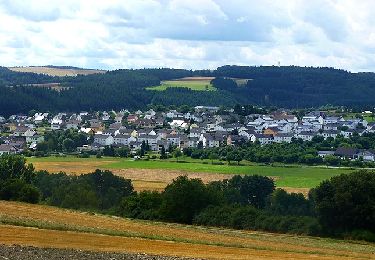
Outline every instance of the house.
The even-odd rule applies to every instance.
[[[192,138],[199,138],[199,137],[203,131],[203,129],[198,128],[194,128],[190,130],[189,137]]]
[[[168,134],[166,137],[166,139],[169,147],[170,146],[175,146],[179,147],[180,143],[181,136],[179,135],[172,134]]]
[[[126,129],[121,123],[116,122],[109,125],[109,130],[119,130],[123,128]]]
[[[139,119],[134,122],[135,125],[137,125],[137,127],[144,128],[151,128],[155,127],[155,124],[153,120],[152,119],[142,118],[143,119]]]
[[[330,137],[336,139],[337,135],[341,134],[340,133],[340,132],[336,130],[337,131],[333,130],[324,130],[320,133],[317,134],[320,135],[324,137],[324,139],[326,139]]]
[[[137,139],[129,134],[119,134],[115,136],[114,137],[114,144],[118,145],[119,146],[128,146],[130,142],[135,142]]]
[[[13,130],[13,136],[25,136],[25,134],[29,129],[28,127],[22,126],[16,126],[15,130]]]
[[[203,146],[203,148],[207,148],[207,147],[211,148],[214,147],[218,147],[220,146],[220,142],[221,140],[219,138],[207,133],[205,134],[201,134],[200,139],[199,137],[199,142],[202,142]]]
[[[348,129],[346,130],[342,130],[341,133],[342,134],[344,138],[350,138],[356,131],[352,129]]]
[[[323,124],[335,124],[341,121],[344,121],[343,117],[330,116],[326,116],[323,120]]]
[[[51,130],[57,130],[61,129],[63,124],[63,120],[59,118],[56,118],[56,117],[52,119],[51,126]]]
[[[108,146],[114,144],[114,138],[110,135],[95,134],[94,137],[94,143],[97,144],[101,145],[102,146]]]
[[[374,162],[375,160],[375,151],[371,150],[362,150],[356,155],[358,159],[361,159],[366,162]]]
[[[44,142],[44,136],[36,134],[32,135],[34,136],[26,136],[26,142],[29,143],[34,143],[36,144]]]
[[[309,132],[303,131],[295,135],[296,138],[301,139],[304,141],[311,141],[315,135],[315,133],[313,132]]]
[[[6,154],[15,154],[17,153],[17,149],[13,146],[8,144],[1,144],[0,147],[0,156]]]
[[[36,113],[34,116],[34,123],[36,124],[40,124],[44,121],[42,120],[46,120],[48,116],[48,113]]]
[[[333,155],[331,156],[335,155],[335,151],[318,151],[318,156],[324,158],[329,155]]]
[[[228,135],[227,140],[227,145],[231,146],[243,144],[247,142],[248,140],[245,136],[237,135]]]
[[[138,120],[138,116],[136,115],[128,115],[127,117],[127,121],[129,124],[133,124],[134,123]]]
[[[291,143],[293,138],[294,138],[294,135],[293,134],[285,133],[278,133],[278,134],[274,136],[274,142],[279,143],[285,142],[287,143]]]
[[[182,137],[180,140],[180,147],[181,149],[188,148],[196,148],[199,141],[199,138],[197,137]]]
[[[368,124],[367,127],[367,132],[371,133],[375,133],[375,122],[372,122]]]
[[[334,155],[338,156],[344,159],[355,159],[357,154],[359,153],[359,149],[355,148],[347,147],[340,147],[335,151]]]
[[[360,159],[364,161],[371,161],[371,162],[375,161],[375,151],[371,150],[365,150],[361,149],[344,147],[340,147],[335,151],[335,155],[340,157],[344,159],[352,159],[356,160]]]
[[[66,129],[78,129],[79,125],[80,125],[80,121],[76,120],[68,120],[66,123]]]
[[[280,131],[281,130],[276,127],[270,127],[268,128],[263,130],[263,134],[265,135],[269,135],[276,136]]]
[[[273,142],[273,138],[274,139],[272,135],[257,134],[253,135],[255,136],[255,140],[260,142],[261,145],[269,144]]]
[[[104,130],[104,127],[101,122],[95,119],[94,120],[90,120],[90,128],[95,132],[99,132]]]
[[[161,139],[159,136],[155,135],[140,135],[138,138],[138,142],[144,143],[143,142],[147,143],[152,151],[156,151],[158,150],[157,141]]]
[[[250,129],[250,130],[241,131],[240,130],[239,135],[245,137],[248,141],[255,142],[255,138],[256,140],[255,136],[256,132],[255,131]]]

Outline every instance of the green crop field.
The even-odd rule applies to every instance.
[[[210,84],[210,80],[206,80],[202,79],[204,80],[178,80],[162,81],[162,83],[160,86],[156,86],[147,88],[149,90],[163,91],[171,87],[178,87],[182,88],[183,87],[188,88],[192,90],[203,91],[215,91],[216,89]]]
[[[239,166],[235,165],[214,165],[207,161],[193,160],[189,160],[189,162],[163,161],[155,160],[146,161],[142,160],[135,161],[130,159],[110,158],[103,158],[99,159],[92,157],[88,159],[71,157],[46,157],[44,158],[28,158],[28,162],[33,163],[37,169],[44,169],[52,172],[65,171],[69,173],[70,170],[81,173],[91,171],[96,168],[113,170],[115,171],[125,169],[136,169],[149,170],[150,173],[156,170],[165,170],[165,172],[174,171],[190,173],[244,174],[255,174],[274,177],[278,187],[305,188],[311,188],[316,186],[322,181],[343,173],[348,173],[354,171],[353,169],[341,168],[334,168],[318,167],[295,165],[290,166],[276,165],[261,165],[245,163]],[[163,174],[159,172],[156,174]]]

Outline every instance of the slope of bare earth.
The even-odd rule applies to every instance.
[[[105,252],[156,255],[211,259],[354,259],[375,259],[375,244],[302,236],[287,235],[204,227],[135,220],[74,211],[39,205],[0,201],[0,243],[9,246],[14,245],[31,246],[41,248],[52,248],[82,250],[98,252]]]
[[[18,72],[28,72],[32,73],[43,74],[53,76],[69,76],[86,75],[99,73],[103,73],[107,72],[103,70],[87,69],[63,68],[53,67],[43,66],[32,66],[28,67],[9,67],[10,70]]]

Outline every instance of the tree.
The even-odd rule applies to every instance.
[[[161,214],[163,218],[170,221],[174,221],[180,223],[184,223],[191,224],[194,216],[198,213],[203,209],[209,205],[214,205],[219,203],[219,201],[207,188],[200,179],[190,179],[186,176],[180,176],[167,186],[162,194],[163,200],[161,208]]]
[[[209,160],[210,158],[212,165],[214,161],[215,160],[219,159],[219,155],[217,153],[213,152],[212,151],[209,155]]]
[[[174,156],[176,159],[178,163],[178,158],[182,156],[182,154],[181,150],[177,148],[174,152]]]
[[[324,161],[327,165],[334,166],[338,166],[340,164],[341,160],[340,158],[333,155],[327,155],[326,157],[325,155]]]
[[[324,181],[316,188],[310,192],[309,197],[313,200],[319,221],[324,228],[328,231],[350,231],[356,229],[363,229],[375,232],[375,216],[374,212],[375,204],[375,173],[364,170],[360,171],[333,177],[329,180]]]
[[[266,201],[270,194],[274,191],[275,187],[273,180],[269,178],[264,176],[254,175],[251,176],[247,175],[243,177],[238,175],[230,179],[228,183],[228,187],[238,190],[241,196],[241,203],[246,205],[247,204],[251,205],[257,208],[264,208],[266,204]]]
[[[229,165],[231,161],[237,161],[238,166],[241,160],[242,162],[242,157],[236,149],[235,151],[231,151],[228,153],[226,158],[228,162]]]
[[[34,168],[32,164],[26,164],[26,160],[24,157],[16,155],[2,155],[4,156],[0,156],[0,183],[3,181],[10,179],[20,179],[24,181],[29,184],[30,184],[34,181],[35,175]]]
[[[76,149],[74,141],[72,139],[68,138],[66,138],[63,142],[63,147],[65,151],[70,152],[74,151],[75,147]]]
[[[267,207],[267,209],[278,215],[289,215],[304,216],[308,216],[312,215],[312,208],[310,204],[310,201],[305,198],[303,194],[299,193],[294,193],[288,194],[285,190],[281,189],[276,189],[271,195],[269,204]]]
[[[38,203],[40,195],[38,189],[32,185],[31,184],[27,184],[24,180],[18,179],[7,179],[7,180],[1,183],[0,190],[0,199],[6,200],[21,201],[31,203]]]
[[[166,151],[163,145],[160,152],[160,159],[167,159]]]

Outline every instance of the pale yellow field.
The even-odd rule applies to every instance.
[[[188,257],[197,257],[211,259],[349,259],[375,259],[375,244],[365,243],[358,243],[328,239],[257,232],[181,225],[156,222],[140,221],[73,211],[38,205],[0,201],[0,243],[8,245],[16,244],[41,247],[70,248],[97,251],[131,252]]]
[[[98,73],[104,73],[107,71],[101,70],[85,70],[69,69],[57,68],[38,66],[33,66],[31,67],[9,67],[10,70],[18,72],[28,72],[42,74],[53,76],[69,76],[86,75]]]

